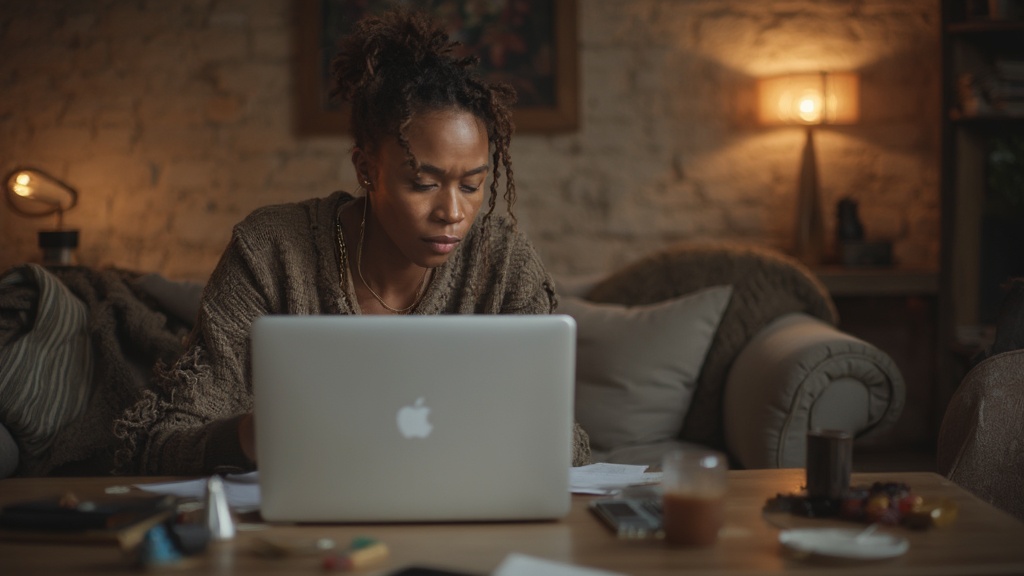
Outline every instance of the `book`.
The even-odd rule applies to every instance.
[[[176,500],[173,496],[157,495],[115,497],[79,502],[69,502],[66,497],[55,497],[10,504],[0,509],[0,539],[22,541],[68,543],[114,544],[125,550],[131,549],[141,542],[147,530],[170,518],[175,512]]]

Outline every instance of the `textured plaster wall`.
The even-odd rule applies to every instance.
[[[930,0],[579,0],[580,129],[555,136],[520,134],[512,148],[520,197],[517,213],[549,267],[557,273],[602,273],[672,242],[685,239],[736,239],[789,249],[794,225],[796,179],[803,134],[800,128],[762,128],[753,124],[756,76],[825,69],[858,71],[862,82],[862,118],[857,126],[820,130],[815,139],[829,235],[835,201],[846,194],[858,199],[869,237],[893,240],[900,263],[933,267],[938,261],[939,219],[938,180],[939,102],[938,1]],[[65,219],[83,232],[79,262],[160,272],[174,278],[204,279],[215,264],[234,224],[255,207],[355,188],[347,137],[297,139],[291,132],[289,9],[287,0],[0,0],[0,171],[25,163],[51,171],[79,188],[82,201]],[[52,220],[25,220],[4,206],[0,210],[0,269],[38,257],[34,232],[52,225]]]

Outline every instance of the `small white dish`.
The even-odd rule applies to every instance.
[[[873,532],[868,533],[864,530],[837,528],[786,529],[779,534],[779,541],[785,547],[799,554],[824,556],[838,558],[861,560],[875,560],[895,557],[906,553],[909,548],[909,542],[902,536],[887,533]]]

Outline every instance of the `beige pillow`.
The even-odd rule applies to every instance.
[[[577,354],[575,406],[576,419],[589,435],[593,447],[599,450],[609,450],[623,446],[657,442],[676,438],[683,425],[704,359],[732,293],[732,286],[716,286],[660,303],[630,307],[612,304],[598,304],[572,297],[561,297],[558,312],[571,315],[577,322]]]

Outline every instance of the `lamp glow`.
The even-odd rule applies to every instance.
[[[761,79],[758,84],[759,94],[759,122],[766,125],[793,124],[855,124],[859,117],[859,80],[857,75],[852,73],[822,73],[800,74]]]
[[[797,108],[798,112],[797,115],[803,122],[810,123],[819,123],[821,118],[821,96],[816,93],[806,93],[800,97]]]

